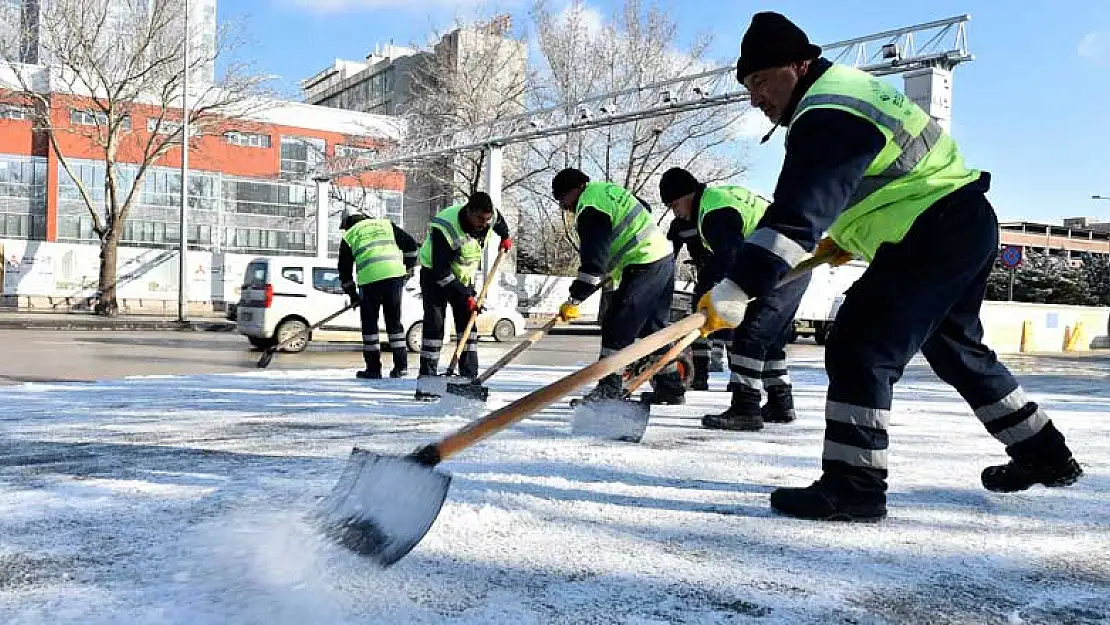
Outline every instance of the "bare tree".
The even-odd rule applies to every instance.
[[[630,93],[617,99],[593,104],[629,110],[656,105],[661,94],[638,92],[638,87],[698,72],[720,65],[708,59],[709,37],[700,37],[688,47],[679,46],[676,23],[656,5],[645,6],[641,0],[626,0],[608,23],[581,0],[574,0],[557,12],[550,0],[534,0],[531,14],[543,63],[532,86],[533,106],[566,108],[568,116],[579,115],[576,104],[588,98],[628,89]],[[656,182],[663,171],[673,166],[686,167],[707,183],[733,180],[745,172],[743,146],[736,141],[736,131],[747,107],[716,107],[617,125],[532,143],[524,167],[549,173],[570,165],[581,169],[596,179],[616,182],[646,200],[657,199]],[[535,192],[531,200],[522,202],[522,211],[528,211],[527,223],[561,223],[558,207],[551,198],[547,180],[534,180],[530,186]],[[564,229],[564,237],[554,237],[538,230],[530,233],[543,248],[560,248],[552,257],[561,259],[574,244],[572,233]],[[554,271],[564,272],[564,267],[549,267]]]
[[[3,52],[7,67],[15,77],[15,95],[36,108],[38,133],[45,137],[87,208],[101,247],[98,296],[95,311],[105,315],[117,314],[117,250],[128,214],[140,196],[144,177],[171,149],[181,146],[183,133],[182,88],[187,71],[190,81],[188,112],[189,140],[195,145],[201,135],[212,133],[232,119],[251,115],[267,105],[261,89],[262,79],[238,65],[230,66],[217,81],[197,80],[234,42],[226,25],[211,45],[197,46],[184,38],[185,3],[177,0],[53,0],[44,3],[35,30],[21,34],[21,41],[32,41],[38,47],[39,66],[25,65],[26,45],[22,56],[14,56],[10,45]],[[104,164],[104,198],[99,201],[72,168],[65,135],[80,136],[97,151]],[[189,46],[189,68],[184,67],[185,46]],[[71,114],[58,114],[61,107],[73,107]],[[123,164],[134,166],[125,172]]]
[[[435,44],[430,53],[424,55],[410,76],[412,99],[407,103],[404,114],[408,137],[422,137],[460,131],[486,123],[519,115],[526,109],[531,79],[527,64],[527,44],[524,36],[512,34],[508,16],[499,16],[483,24],[458,23],[450,33],[434,35]],[[448,202],[459,196],[466,196],[478,190],[484,165],[484,152],[476,151],[421,164],[418,172],[430,180],[433,195],[422,200]],[[504,189],[512,189],[528,174],[515,168],[517,147],[510,147],[505,154]]]

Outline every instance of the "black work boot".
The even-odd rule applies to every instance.
[[[365,369],[356,373],[356,377],[360,379],[381,379],[381,367],[380,352],[364,352],[364,360],[366,365]]]
[[[878,493],[866,493],[852,492],[847,489],[835,487],[824,477],[805,488],[778,488],[771,493],[770,502],[772,509],[781,514],[801,519],[850,522],[874,522],[882,520],[887,515],[885,495]]]
[[[1037,484],[1049,487],[1062,487],[1074,484],[1083,473],[1082,468],[1072,457],[1066,461],[1053,464],[1025,464],[1013,459],[1005,465],[990,466],[983,470],[981,477],[982,484],[988,490],[995,492],[1015,492],[1025,490]]]
[[[685,388],[677,370],[658,374],[652,379],[653,391],[643,393],[640,398],[641,402],[650,405],[681,405],[685,403]]]
[[[691,383],[690,389],[697,391],[709,391],[708,380],[708,372],[697,371]]]
[[[733,389],[731,404],[727,410],[719,414],[708,414],[703,417],[702,422],[703,426],[710,429],[718,429],[740,431],[757,431],[763,429],[763,421],[759,407],[760,397],[760,390],[736,384]]]
[[[583,397],[574,399],[570,401],[570,406],[574,407],[580,404],[587,404],[601,401],[623,399],[623,382],[619,374],[611,374],[601,379],[595,387]]]
[[[775,385],[767,388],[768,401],[761,409],[762,420],[767,423],[792,423],[796,418],[792,394],[792,387],[788,385]]]
[[[407,373],[408,356],[407,349],[397,349],[393,351],[393,367],[389,374],[389,377],[395,379],[406,377]]]

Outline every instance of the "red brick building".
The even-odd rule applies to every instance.
[[[231,253],[283,255],[316,255],[317,184],[307,177],[322,159],[366,151],[398,138],[395,118],[288,102],[270,102],[246,119],[228,120],[194,141],[190,150],[188,235],[191,249],[215,249]],[[91,218],[70,175],[66,172],[44,134],[35,130],[34,113],[16,94],[0,91],[0,239],[22,239],[52,242],[96,243]],[[146,174],[138,200],[128,216],[122,245],[156,248],[177,247],[180,198],[180,148],[173,148]],[[75,174],[98,202],[103,200],[104,152],[87,135],[96,129],[96,119],[87,99],[58,92],[50,96],[50,117],[58,132],[59,147]],[[334,181],[328,190],[329,236],[332,254],[338,248],[337,224],[343,210],[379,211],[401,222],[404,179],[400,172],[382,172]],[[133,177],[141,143],[159,130],[153,110],[137,106],[132,112],[118,158],[121,178]]]

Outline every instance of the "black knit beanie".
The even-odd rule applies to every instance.
[[[811,43],[803,31],[783,15],[773,12],[761,12],[754,15],[741,43],[741,55],[737,63],[737,80],[742,83],[745,77],[757,71],[774,67],[782,67],[794,62],[816,59],[821,55],[821,48]]]
[[[552,181],[552,194],[555,199],[561,198],[564,194],[573,189],[588,183],[590,179],[586,174],[579,170],[574,168],[567,168],[558,172],[554,177]]]
[[[660,199],[665,206],[675,200],[688,194],[697,192],[701,185],[699,181],[685,169],[675,167],[668,170],[662,174],[659,184]]]

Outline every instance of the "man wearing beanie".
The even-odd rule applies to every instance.
[[[459,341],[467,341],[458,364],[460,375],[473,378],[478,375],[478,331],[474,327],[466,338],[462,336],[470,317],[477,309],[474,281],[485,247],[494,232],[501,240],[499,248],[506,251],[511,250],[512,242],[507,224],[487,193],[479,191],[471,195],[465,204],[457,204],[441,210],[430,222],[427,235],[417,257],[422,266],[420,280],[423,309],[423,335],[415,399],[431,402],[440,397],[428,380],[438,375],[438,364],[445,334],[446,309],[450,304]]]
[[[722,413],[705,415],[701,422],[706,428],[748,431],[761,430],[764,422],[787,423],[795,419],[791,384],[787,370],[785,347],[797,308],[809,282],[809,275],[775,289],[749,306],[742,322],[734,331],[730,359],[732,400],[730,407]],[[737,247],[755,231],[768,205],[767,200],[740,186],[706,186],[683,168],[671,168],[662,175],[659,185],[661,199],[675,214],[677,219],[692,220],[703,247],[708,253],[705,270],[700,272],[695,294],[696,300],[724,278],[731,266]],[[769,402],[760,409],[761,395],[765,387]]]
[[[604,358],[663,328],[668,322],[674,287],[674,265],[671,246],[662,230],[654,222],[647,204],[619,185],[605,182],[591,182],[588,176],[578,169],[568,168],[557,173],[552,182],[552,194],[563,210],[574,213],[576,230],[579,238],[580,263],[578,276],[570,287],[570,299],[559,310],[565,321],[578,317],[578,303],[585,299],[610,275],[616,290],[601,322],[602,332],[600,358]],[[680,404],[684,402],[685,389],[675,363],[670,363],[652,378],[653,391],[642,394],[641,401],[649,403]],[[603,378],[581,401],[587,403],[621,398],[624,394],[622,375],[615,373]],[[666,352],[665,346],[656,353]]]
[[[956,388],[992,436],[1005,445],[1010,462],[986,468],[979,478],[986,489],[998,492],[1022,491],[1038,484],[1056,488],[1074,483],[1083,474],[1059,430],[983,343],[979,312],[998,247],[997,216],[985,196],[991,175],[968,167],[953,139],[915,103],[885,82],[853,68],[827,62],[799,28],[777,13],[757,13],[742,41],[736,76],[751,93],[752,101],[773,123],[786,127],[785,157],[773,200],[757,230],[738,248],[732,271],[698,305],[709,317],[704,331],[740,324],[749,298],[765,296],[781,276],[814,249],[825,230],[837,247],[869,261],[870,267],[848,291],[827,342],[825,362],[829,380],[821,478],[806,488],[779,488],[771,494],[771,506],[782,514],[809,519],[872,521],[886,516],[888,433],[893,387],[909,360],[920,350],[939,377]]]

